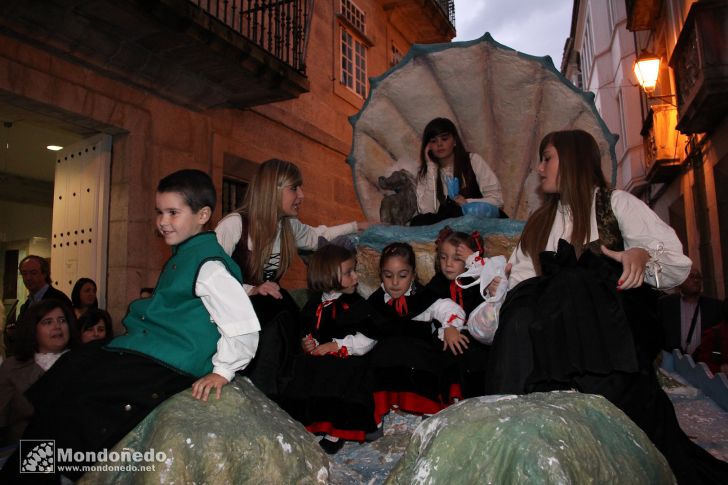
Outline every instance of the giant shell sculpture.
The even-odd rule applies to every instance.
[[[592,95],[575,87],[555,69],[550,57],[536,57],[521,53],[495,42],[487,32],[482,38],[473,41],[413,46],[403,60],[381,76],[370,80],[371,88],[367,101],[359,113],[350,118],[353,128],[353,141],[349,161],[352,168],[356,191],[364,212],[369,220],[378,221],[380,203],[385,193],[377,186],[378,177],[403,168],[415,175],[418,169],[421,134],[426,124],[435,117],[447,117],[455,122],[468,151],[478,153],[489,163],[500,179],[505,201],[504,209],[512,218],[525,219],[540,203],[535,167],[538,160],[538,145],[543,136],[551,131],[577,128],[590,132],[596,139],[602,152],[602,167],[608,180],[615,180],[614,136],[596,111]]]

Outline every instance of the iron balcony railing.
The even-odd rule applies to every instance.
[[[196,6],[234,31],[258,45],[278,59],[289,65],[302,74],[306,72],[306,50],[312,12],[313,0],[189,0]]]
[[[441,9],[446,15],[451,25],[455,28],[455,9],[454,0],[435,0],[435,1]]]

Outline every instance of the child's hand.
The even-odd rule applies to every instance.
[[[357,231],[359,232],[364,231],[370,228],[373,225],[368,221],[358,221],[356,222],[357,226]]]
[[[502,280],[502,277],[498,276],[496,276],[486,288],[488,294],[491,296],[495,295],[500,284]]]
[[[461,207],[467,203],[467,199],[461,195],[460,196],[459,194],[455,196],[453,200]]]
[[[218,374],[211,373],[197,380],[192,386],[193,398],[200,400],[207,401],[211,390],[216,388],[216,396],[219,401],[221,395],[221,390],[224,385],[228,384],[229,381],[224,377]]]
[[[463,354],[465,349],[467,349],[469,340],[465,335],[461,334],[457,328],[453,327],[447,327],[444,329],[443,342],[443,352],[449,347],[454,355]]]
[[[249,296],[258,295],[264,295],[271,296],[276,299],[282,299],[282,295],[278,284],[272,281],[266,281],[260,285],[253,288]]]
[[[336,352],[340,349],[336,342],[327,342],[329,343],[322,344],[316,347],[310,354],[316,356],[321,356],[325,355],[330,352]]]
[[[302,348],[303,351],[308,354],[312,352],[316,347],[316,343],[314,339],[312,338],[311,334],[309,334],[301,340],[301,344]]]
[[[457,245],[455,254],[456,258],[464,262],[467,260],[468,256],[470,256],[474,251],[469,247],[465,244],[461,243]]]

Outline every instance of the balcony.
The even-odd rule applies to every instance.
[[[662,5],[662,0],[626,0],[627,18],[627,29],[633,32],[647,30],[653,30],[656,24]]]
[[[682,162],[677,156],[684,151],[678,148],[680,134],[675,130],[677,115],[677,111],[675,107],[669,104],[656,104],[651,106],[641,132],[644,140],[646,173],[647,181],[652,184],[659,183],[668,183],[681,173]]]
[[[674,71],[677,89],[678,111],[678,119],[677,128],[684,134],[708,133],[728,115],[728,29],[728,5],[724,2],[697,2],[692,5],[671,57],[670,65]]]
[[[194,110],[202,110],[215,107],[247,107],[295,98],[308,91],[309,85],[305,72],[306,46],[314,0],[56,0],[6,0],[0,3],[0,28],[4,33],[100,72],[104,75],[134,86]]]
[[[456,36],[455,25],[455,9],[454,0],[384,0],[382,4],[385,11],[389,13],[391,22],[396,25],[407,25],[406,31],[414,32],[415,38],[409,40],[418,43],[436,43],[447,42]]]

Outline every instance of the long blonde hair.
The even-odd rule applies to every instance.
[[[608,187],[601,168],[601,158],[598,144],[591,134],[581,130],[571,130],[553,132],[546,135],[541,142],[539,150],[540,157],[548,145],[553,145],[559,157],[559,193],[546,194],[544,204],[530,216],[523,231],[520,243],[524,254],[530,256],[539,275],[541,272],[538,254],[545,249],[555,217],[559,200],[570,209],[573,219],[573,227],[569,242],[575,247],[577,254],[581,254],[584,242],[590,238],[591,218],[591,211],[594,189]]]
[[[297,248],[289,218],[283,213],[281,203],[283,189],[288,186],[302,186],[302,177],[299,168],[291,162],[271,158],[260,165],[248,190],[242,207],[238,210],[247,225],[248,234],[253,246],[244,269],[246,280],[255,285],[262,284],[265,266],[270,259],[279,223],[281,227],[280,254],[280,265],[275,278],[277,280],[282,277],[290,266],[297,252]]]

